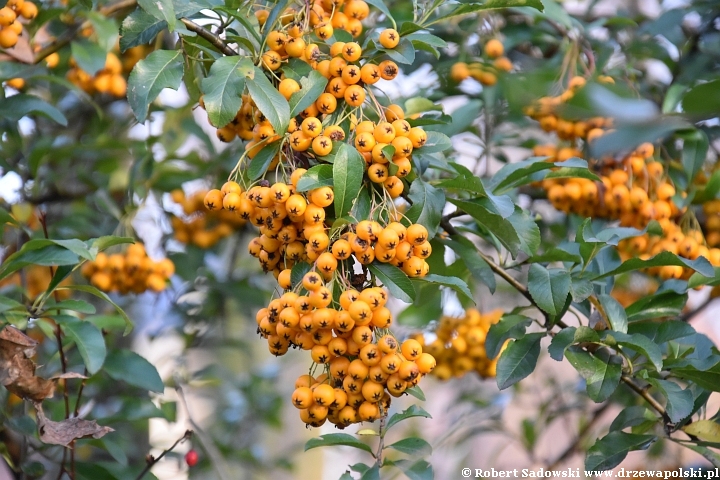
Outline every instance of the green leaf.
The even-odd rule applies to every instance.
[[[603,360],[599,356],[603,350],[598,350],[595,355],[591,354],[576,346],[569,346],[565,352],[566,357],[570,363],[586,381],[586,387],[588,395],[592,400],[598,403],[605,401],[617,389],[622,375],[622,360],[617,356],[609,356]]]
[[[635,302],[626,309],[629,323],[650,319],[659,319],[667,317],[675,317],[679,315],[684,307],[688,299],[687,294],[680,294],[670,291],[664,292],[644,297]],[[692,328],[688,324],[682,323],[686,327]],[[669,322],[664,322],[658,325],[663,325]]]
[[[92,24],[99,45],[107,52],[111,51],[117,44],[119,36],[119,28],[114,18],[106,17],[98,12],[88,12],[87,16]]]
[[[523,246],[523,242],[520,238],[514,227],[508,219],[504,219],[499,215],[492,212],[495,208],[487,198],[482,198],[474,200],[468,200],[448,199],[448,201],[454,204],[461,210],[473,217],[478,223],[484,227],[499,240],[502,245],[515,257]],[[530,256],[533,252],[526,252]]]
[[[708,368],[698,368],[693,364],[692,360],[681,359],[677,360],[672,360],[666,359],[665,364],[665,368],[671,372],[675,376],[693,382],[705,390],[716,392],[720,392],[720,363],[715,363]]]
[[[85,71],[92,77],[105,67],[106,59],[107,55],[106,50],[96,43],[91,42],[87,40],[79,40],[71,42],[71,52],[73,58],[81,69]]]
[[[534,255],[541,243],[541,235],[539,227],[535,221],[523,210],[518,206],[514,206],[515,212],[506,219],[513,227],[520,241],[520,250],[529,255]]]
[[[158,393],[163,393],[165,388],[162,380],[156,368],[148,361],[143,357],[134,352],[124,349],[112,351],[108,356],[105,363],[105,370],[109,376],[116,380],[125,382],[136,387]]]
[[[706,83],[701,83],[695,86],[686,93],[681,102],[683,111],[698,120],[717,116],[717,112],[720,111],[720,78]]]
[[[624,333],[627,333],[628,324],[627,317],[625,310],[619,302],[609,295],[599,295],[598,299],[610,324],[609,326],[612,330]]]
[[[335,216],[341,217],[349,213],[359,193],[362,184],[361,180],[364,173],[365,162],[359,152],[353,147],[347,144],[343,143],[338,150],[333,167],[334,196]]]
[[[597,280],[612,276],[614,277],[623,273],[631,271],[654,267],[659,267],[667,265],[675,265],[689,268],[706,277],[713,277],[715,272],[711,264],[702,256],[694,260],[685,259],[667,251],[664,251],[647,260],[643,260],[637,257],[631,258],[615,269],[597,276],[592,280]]]
[[[391,465],[399,469],[411,480],[433,480],[434,476],[433,468],[428,462],[422,459],[412,460],[407,460],[403,459],[397,460],[392,460],[386,459],[383,465]]]
[[[300,80],[301,90],[293,93],[289,100],[290,112],[290,117],[295,117],[302,111],[314,103],[325,90],[328,80],[316,70],[312,70],[307,77],[302,77]]]
[[[424,393],[420,388],[418,385],[416,385],[409,388],[407,388],[405,392],[421,401],[425,401],[426,399]]]
[[[85,314],[93,314],[96,312],[96,308],[91,304],[83,300],[75,299],[66,299],[68,300],[63,300],[57,303],[51,302],[46,303],[44,309],[45,311],[58,310],[70,310]]]
[[[620,464],[630,451],[643,450],[647,449],[651,444],[657,440],[657,437],[653,435],[638,435],[615,431],[598,440],[588,451],[585,462],[585,470],[603,471],[611,469]]]
[[[94,249],[98,252],[103,251],[113,246],[124,244],[134,243],[135,239],[131,237],[125,237],[110,235],[108,236],[104,236],[88,240],[86,243],[90,249]]]
[[[593,329],[583,326],[576,327],[568,327],[563,329],[554,336],[548,348],[548,352],[553,359],[561,362],[564,357],[566,349],[572,344],[591,343],[596,343],[600,342],[600,337]]]
[[[593,141],[590,145],[590,151],[593,158],[600,158],[610,153],[622,151],[635,148],[640,144],[644,142],[656,142],[663,139],[675,131],[686,129],[692,126],[683,118],[676,116],[660,116],[656,118],[642,123],[625,123],[617,122],[614,130]]]
[[[386,447],[390,448],[412,456],[421,456],[425,457],[430,455],[432,452],[432,448],[430,444],[422,438],[414,437],[408,437]]]
[[[291,285],[295,286],[301,283],[304,276],[306,274],[312,270],[313,266],[307,263],[303,262],[299,262],[292,267],[291,272]]]
[[[36,239],[26,242],[20,250],[7,257],[0,267],[0,279],[4,278],[24,267],[32,264],[45,266],[62,265],[70,265],[77,264],[80,260],[77,253],[68,248],[64,245],[60,245],[56,242],[63,242],[41,239]],[[78,240],[76,241],[84,247],[83,243]]]
[[[452,289],[470,301],[474,303],[472,292],[469,289],[466,282],[457,277],[443,276],[435,274],[429,274],[424,277],[420,277],[416,279],[418,281],[438,284]]]
[[[689,388],[684,390],[677,384],[670,381],[652,378],[645,378],[648,382],[659,390],[667,400],[666,407],[666,411],[672,422],[676,423],[692,414],[694,402],[693,395]]]
[[[538,264],[532,264],[529,269],[528,282],[528,289],[530,294],[537,305],[543,310],[553,316],[561,314],[570,292],[571,280],[570,274],[567,270],[558,268],[548,269]]]
[[[406,216],[409,221],[422,225],[428,230],[429,238],[433,238],[437,232],[445,202],[445,196],[442,190],[434,187],[420,178],[417,178],[411,185],[408,194],[413,203],[406,213]]]
[[[256,180],[265,174],[274,157],[278,154],[282,143],[279,139],[265,146],[251,159],[247,169],[247,173],[250,180]]]
[[[184,66],[183,56],[181,50],[156,50],[135,65],[129,77],[128,86],[128,101],[139,123],[144,123],[147,117],[150,103],[155,100],[164,88],[178,89],[182,81]]]
[[[410,407],[402,412],[393,414],[388,420],[386,424],[385,430],[386,432],[393,426],[400,422],[409,418],[415,417],[432,418],[430,414],[420,407],[416,405],[411,405]]]
[[[217,60],[212,64],[208,76],[201,81],[201,89],[204,95],[203,99],[210,123],[215,127],[222,128],[235,118],[242,104],[241,95],[245,87],[245,79],[247,75],[253,72],[253,64],[249,58],[237,56],[235,57],[223,57]]]
[[[26,309],[25,305],[13,299],[3,295],[0,295],[0,313],[10,310],[24,310]]]
[[[88,371],[92,375],[99,371],[106,359],[106,348],[103,336],[99,329],[91,323],[80,320],[78,318],[66,315],[59,315],[52,317],[60,324],[65,335],[75,343]]]
[[[449,137],[442,133],[434,131],[428,131],[426,143],[420,148],[413,150],[418,154],[422,153],[425,154],[429,153],[442,152],[452,148],[452,143]]]
[[[699,129],[679,136],[683,139],[682,162],[685,173],[689,182],[692,182],[695,177],[702,167],[706,158],[709,146],[709,141],[705,132]]]
[[[375,463],[371,468],[367,469],[362,475],[360,479],[361,480],[381,480],[379,469],[379,466]]]
[[[482,3],[466,3],[461,5],[450,12],[435,19],[433,19],[432,23],[437,23],[456,16],[488,10],[515,7],[530,7],[542,12],[544,8],[543,3],[539,0],[488,0]]]
[[[499,194],[510,189],[514,188],[547,178],[584,178],[599,181],[598,177],[588,169],[587,161],[577,158],[571,158],[563,162],[546,162],[547,157],[532,157],[524,161],[509,163],[505,165],[494,175],[488,184],[488,188],[495,193]]]
[[[342,433],[334,433],[330,434],[327,434],[308,440],[305,445],[304,452],[314,448],[329,446],[338,446],[336,445],[348,446],[360,449],[370,453],[373,453],[369,446],[350,435]]]
[[[505,315],[495,324],[491,325],[486,337],[485,342],[486,355],[488,359],[493,359],[497,356],[506,340],[511,339],[518,339],[525,335],[526,328],[532,323],[532,319],[522,315]]]
[[[639,334],[629,335],[625,333],[615,332],[617,331],[604,330],[602,338],[605,340],[611,337],[618,344],[624,347],[629,348],[645,356],[652,365],[657,371],[661,371],[663,363],[662,357],[662,353],[658,345],[651,341],[646,336]]]
[[[108,295],[91,285],[71,285],[73,286],[62,287],[58,287],[57,290],[74,290],[86,292],[104,300],[113,306],[126,322],[126,327],[123,335],[126,335],[131,332],[134,325],[123,309],[119,307],[116,303],[112,301]]]
[[[540,333],[530,333],[519,339],[511,342],[501,355],[498,361],[496,378],[499,390],[506,389],[529,375],[535,369],[540,351],[540,342],[547,334],[540,331]]]
[[[503,218],[507,218],[515,212],[515,205],[510,197],[506,196],[496,196],[488,192],[480,179],[473,174],[470,170],[463,166],[452,162],[451,167],[455,169],[459,175],[453,178],[441,181],[437,186],[444,188],[453,188],[472,192],[488,198],[493,208],[490,209],[494,214],[499,215]]]
[[[633,334],[638,333],[644,335],[656,344],[660,345],[666,342],[695,334],[696,332],[693,327],[685,322],[677,320],[667,320],[662,322],[652,321],[635,322],[629,325],[629,333]]]
[[[375,275],[390,292],[392,296],[407,303],[412,303],[416,294],[413,284],[404,272],[392,265],[385,263],[372,262],[368,267],[371,273]]]
[[[415,49],[412,42],[408,39],[402,37],[397,46],[392,49],[378,48],[379,51],[383,52],[392,60],[401,64],[411,65],[415,60]]]
[[[174,6],[171,0],[138,0],[138,5],[144,9],[148,13],[159,20],[165,20],[168,26],[168,29],[172,32],[175,28],[176,19]]]
[[[143,44],[147,44],[153,40],[159,32],[166,28],[167,23],[154,17],[143,10],[139,8],[125,18],[121,27],[120,49],[122,53],[131,48]]]
[[[259,67],[254,67],[254,75],[247,77],[246,81],[249,92],[258,108],[268,120],[273,127],[276,133],[283,134],[287,129],[290,119],[290,107],[287,101],[279,92],[268,79]]]
[[[367,0],[366,3],[373,6],[379,10],[388,17],[392,24],[395,25],[395,21],[388,8],[383,0]]]
[[[4,118],[12,122],[16,122],[27,115],[34,114],[43,116],[48,118],[63,126],[67,126],[67,120],[63,113],[55,107],[38,97],[31,95],[21,93],[0,99],[0,118]]]
[[[626,428],[640,425],[650,420],[657,420],[657,417],[644,406],[630,406],[623,409],[613,421],[609,428],[610,432],[621,430]]]
[[[449,240],[441,240],[441,243],[451,248],[467,267],[473,277],[482,282],[489,288],[491,294],[495,292],[496,284],[494,274],[485,260],[481,258],[474,244],[469,240],[462,236],[456,236]]]
[[[311,167],[298,181],[296,190],[299,192],[304,192],[325,186],[333,186],[333,165],[322,164]]]

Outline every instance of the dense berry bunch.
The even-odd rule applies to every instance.
[[[483,58],[469,63],[465,62],[458,62],[452,65],[450,72],[450,78],[456,82],[461,82],[468,78],[473,78],[483,85],[490,86],[497,84],[498,72],[509,72],[514,68],[511,60],[504,56],[504,48],[502,42],[497,39],[491,39],[483,46]]]
[[[115,97],[124,97],[127,91],[127,83],[123,73],[123,65],[118,56],[111,52],[108,52],[106,59],[105,67],[93,76],[80,68],[71,57],[70,68],[67,73],[68,80],[89,94],[100,93],[108,94]]]
[[[16,45],[24,27],[20,21],[20,17],[29,20],[34,19],[38,13],[38,9],[36,5],[30,1],[26,0],[8,0],[5,7],[0,8],[0,47],[5,48],[11,48]]]
[[[546,191],[548,199],[556,209],[584,217],[618,221],[621,226],[646,229],[653,220],[658,223],[662,231],[660,235],[650,233],[623,240],[618,244],[618,250],[623,260],[634,257],[646,259],[663,252],[669,252],[693,260],[701,256],[706,258],[713,266],[720,266],[720,249],[714,248],[720,240],[720,233],[713,235],[713,228],[720,228],[718,203],[711,201],[702,206],[706,217],[707,240],[692,210],[675,202],[685,194],[678,196],[674,184],[663,163],[655,157],[655,149],[651,143],[643,143],[634,151],[618,159],[610,157],[590,160],[590,166],[600,178],[600,182],[582,178],[546,179],[539,185]],[[533,153],[538,156],[547,156],[549,161],[563,162],[573,157],[582,157],[583,153],[574,145],[578,138],[590,142],[606,133],[603,129],[611,124],[607,119],[595,119],[573,122],[561,119],[553,113],[553,108],[572,97],[586,83],[584,78],[574,76],[568,88],[560,97],[546,97],[536,105],[528,109],[528,113],[547,131],[555,131],[560,139],[574,143],[558,147],[551,145],[536,146]],[[666,279],[689,278],[694,270],[675,265],[650,268],[648,273]]]
[[[433,335],[421,334],[415,338],[423,345],[423,349],[437,359],[437,365],[432,374],[440,380],[447,380],[453,377],[460,377],[473,370],[483,378],[495,377],[497,358],[493,359],[486,358],[485,341],[487,333],[491,325],[498,322],[503,314],[502,310],[497,310],[484,314],[475,309],[468,309],[463,317],[459,318],[445,316],[441,318]]]
[[[313,78],[325,88],[315,88],[315,101],[291,118],[285,131],[276,131],[260,107],[265,103],[244,92],[236,118],[216,131],[221,141],[246,140],[243,156],[222,188],[208,191],[203,202],[210,212],[230,212],[259,228],[260,235],[250,242],[248,249],[265,271],[273,273],[283,291],[257,314],[258,331],[274,355],[282,355],[292,348],[308,350],[313,361],[311,375],[320,367],[325,370],[318,378],[302,377],[292,400],[307,425],[319,426],[327,420],[341,427],[360,421],[371,421],[386,415],[390,396],[399,396],[435,367],[435,360],[413,339],[399,345],[389,330],[393,317],[385,305],[389,296],[373,274],[374,269],[398,269],[411,277],[423,277],[430,271],[426,260],[432,253],[427,227],[412,222],[402,214],[403,196],[414,178],[412,154],[427,143],[427,132],[411,123],[399,105],[380,106],[371,86],[382,79],[391,81],[399,72],[398,66],[373,45],[392,50],[402,41],[396,29],[382,29],[372,42],[337,41],[333,31],[346,30],[356,39],[362,32],[360,21],[369,14],[368,4],[361,0],[335,3],[315,0],[306,11],[288,9],[275,25],[267,25],[267,49],[259,59],[273,88],[292,105],[309,85],[304,78]],[[339,175],[352,175],[353,195],[365,194],[364,208],[359,198],[336,199],[339,156],[348,168]],[[262,26],[268,17],[262,10],[257,16]],[[268,165],[258,174],[255,168],[259,164]],[[274,156],[265,154],[275,144]],[[347,198],[347,181],[343,189]]]
[[[171,222],[174,238],[182,243],[195,245],[201,248],[210,248],[223,238],[227,237],[246,224],[245,220],[229,210],[216,210],[208,212],[204,205],[204,201],[207,191],[199,191],[189,196],[185,194],[183,190],[178,189],[171,192],[172,200],[181,206],[184,216],[171,215]]]
[[[97,288],[105,292],[118,292],[124,295],[130,293],[140,294],[148,290],[159,292],[166,288],[167,281],[175,272],[174,262],[166,258],[157,262],[148,257],[143,244],[137,243],[129,246],[125,252],[107,255],[103,252],[98,253],[94,261],[85,263],[80,272]]]

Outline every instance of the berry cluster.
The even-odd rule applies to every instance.
[[[174,262],[166,258],[157,262],[148,257],[143,244],[137,243],[129,246],[123,254],[119,253],[108,255],[103,252],[98,253],[94,261],[83,264],[80,272],[98,289],[105,292],[118,292],[124,295],[131,293],[139,294],[149,290],[156,292],[163,291],[166,287],[167,281],[175,272]]]
[[[127,91],[127,83],[123,73],[123,65],[119,58],[114,53],[108,52],[106,59],[105,67],[92,76],[87,72],[81,69],[71,57],[70,62],[70,68],[67,73],[67,79],[89,94],[100,93],[108,94],[115,97],[124,97]]]
[[[183,244],[192,244],[200,248],[210,248],[223,238],[228,236],[246,224],[245,220],[229,210],[207,211],[204,206],[204,201],[207,191],[199,191],[187,197],[182,189],[171,191],[171,199],[182,207],[184,216],[170,215],[174,238]]]
[[[468,63],[464,62],[458,62],[452,65],[450,72],[450,78],[456,82],[461,82],[468,78],[473,78],[483,85],[490,86],[497,84],[497,76],[498,72],[509,72],[514,68],[511,60],[504,56],[504,48],[500,40],[496,39],[491,39],[483,47],[484,58],[480,61]]]
[[[714,199],[703,204],[703,212],[705,216],[704,229],[706,233],[705,239],[709,247],[720,247],[720,199]]]
[[[24,27],[17,17],[22,17],[28,20],[34,19],[38,13],[38,9],[36,5],[30,1],[26,0],[8,0],[5,7],[0,8],[0,47],[5,48],[11,48],[16,45]]]
[[[483,378],[490,378],[495,377],[497,359],[488,359],[486,354],[485,345],[486,336],[491,326],[499,321],[503,314],[502,310],[496,310],[482,315],[478,310],[472,308],[467,310],[462,318],[443,316],[440,320],[434,333],[435,338],[430,341],[430,336],[426,337],[422,334],[415,337],[423,346],[424,350],[437,359],[437,365],[432,374],[440,380],[447,380],[453,377],[460,377],[473,370]]]
[[[525,114],[538,121],[542,129],[548,132],[555,132],[561,140],[585,139],[591,141],[603,135],[607,129],[612,128],[612,118],[595,117],[587,120],[573,120],[562,117],[559,108],[586,85],[586,79],[579,76],[571,78],[565,91],[557,96],[542,97],[533,105],[526,107]],[[602,83],[614,83],[613,78],[606,76],[599,76],[598,81]]]

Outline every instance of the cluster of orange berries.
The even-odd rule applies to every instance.
[[[332,187],[319,187],[304,194],[296,191],[298,182],[307,170],[300,168],[293,172],[290,185],[279,181],[271,186],[262,182],[246,191],[235,182],[230,181],[224,184],[221,190],[214,189],[207,193],[204,200],[206,208],[212,211],[224,209],[230,211],[259,228],[261,235],[250,242],[248,251],[258,259],[265,271],[272,271],[283,288],[291,289],[290,278],[292,267],[299,262],[313,262],[326,279],[330,279],[343,261],[356,261],[365,266],[376,260],[382,263],[389,263],[401,269],[410,277],[423,277],[430,271],[426,260],[432,252],[425,226],[414,224],[407,227],[398,222],[391,222],[384,228],[376,221],[363,220],[352,226],[347,231],[331,239],[325,221],[325,208],[333,205],[334,195]]]
[[[585,139],[591,141],[603,135],[612,125],[612,118],[597,117],[578,121],[562,118],[558,109],[566,102],[573,98],[575,94],[587,84],[585,77],[575,76],[569,81],[568,88],[558,96],[549,96],[540,98],[535,104],[525,108],[525,114],[538,121],[541,128],[547,132],[555,132],[561,140]],[[614,83],[614,78],[607,76],[600,76],[596,79],[602,83]]]
[[[704,229],[706,234],[705,238],[709,247],[720,247],[720,199],[714,199],[703,204],[703,212],[705,215]]]
[[[497,84],[497,72],[510,72],[513,67],[511,60],[504,55],[504,48],[500,40],[496,39],[491,39],[483,46],[483,52],[487,58],[480,62],[458,62],[452,65],[450,72],[450,78],[456,82],[461,82],[470,77],[487,86],[491,86]]]
[[[17,17],[22,17],[28,20],[34,19],[38,13],[38,9],[36,5],[30,1],[26,0],[8,0],[5,7],[0,8],[0,47],[5,48],[11,48],[16,45],[24,27]]]
[[[460,318],[445,316],[441,318],[434,333],[435,338],[429,342],[431,337],[420,334],[414,337],[420,342],[426,352],[432,355],[437,361],[437,366],[432,372],[435,377],[443,381],[448,380],[453,377],[459,378],[473,370],[483,378],[490,378],[495,377],[497,359],[488,359],[486,354],[485,343],[486,336],[491,326],[499,321],[503,314],[502,310],[496,310],[482,315],[478,310],[472,308],[466,310],[464,316]]]
[[[98,289],[105,292],[118,292],[124,295],[131,293],[139,294],[149,290],[156,292],[163,291],[166,287],[167,281],[175,272],[175,265],[170,259],[166,258],[156,262],[147,256],[144,246],[139,243],[129,245],[125,252],[107,255],[103,252],[98,253],[94,261],[83,264],[80,272]]]
[[[231,211],[221,210],[208,212],[204,205],[204,199],[207,194],[206,190],[197,192],[187,197],[182,189],[178,189],[171,192],[171,197],[173,201],[181,206],[185,217],[171,215],[171,222],[174,238],[183,244],[192,244],[204,249],[210,248],[223,238],[227,237],[246,224],[245,220]]]
[[[116,97],[124,97],[127,91],[127,83],[123,73],[123,64],[115,53],[109,52],[106,58],[105,67],[92,76],[87,72],[81,69],[71,57],[70,62],[70,68],[67,73],[67,79],[89,94],[100,93],[104,93]]]
[[[290,346],[310,351],[314,364],[324,366],[324,373],[316,378],[305,374],[298,379],[292,397],[293,405],[300,410],[300,417],[303,422],[316,428],[328,421],[342,428],[354,423],[375,420],[387,414],[391,396],[399,397],[435,368],[435,359],[429,353],[424,353],[421,344],[412,338],[400,344],[387,329],[392,322],[390,311],[384,306],[388,294],[380,287],[366,288],[359,292],[354,289],[345,290],[340,297],[338,310],[331,307],[332,294],[322,283],[320,275],[310,271],[303,278],[302,286],[309,293],[303,296],[289,291],[271,302],[268,308],[260,310],[257,316],[259,334],[268,339],[270,351],[277,355],[284,354]]]

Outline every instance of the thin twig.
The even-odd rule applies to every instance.
[[[185,18],[180,19],[187,28],[189,30],[194,32],[217,48],[224,54],[228,56],[236,56],[239,54],[224,42],[221,38],[199,25]]]
[[[714,297],[709,297],[708,299],[696,308],[681,315],[678,319],[684,322],[689,322],[697,315],[705,310],[715,299]]]
[[[72,41],[76,37],[79,32],[88,27],[92,26],[91,22],[88,20],[80,24],[77,24],[68,28],[64,33],[57,37],[54,41],[43,48],[36,53],[33,60],[34,65],[38,63],[50,55],[56,52]],[[135,6],[137,4],[136,0],[121,0],[117,2],[100,9],[99,13],[105,16],[109,16],[121,10]]]
[[[158,461],[162,459],[166,454],[170,452],[181,443],[191,438],[193,434],[193,430],[186,430],[183,436],[176,441],[172,446],[165,450],[157,457],[153,457],[152,455],[148,455],[147,459],[147,463],[145,467],[136,478],[136,480],[142,479]]]
[[[597,422],[604,411],[611,405],[610,402],[606,402],[605,404],[593,411],[590,419],[586,425],[579,431],[575,441],[570,444],[550,465],[546,467],[546,470],[552,470],[578,450],[580,443],[590,430]]]
[[[657,402],[648,392],[647,389],[640,387],[629,377],[624,374],[621,378],[621,380],[640,396],[655,410],[663,417],[663,420],[667,426],[673,423],[672,422],[664,407]]]

